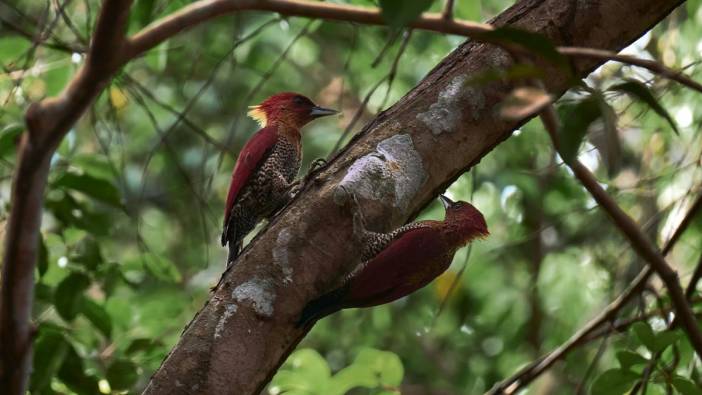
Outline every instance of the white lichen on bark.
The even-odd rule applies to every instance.
[[[277,237],[275,246],[272,252],[273,260],[274,264],[280,268],[283,276],[283,283],[288,284],[292,282],[293,269],[289,261],[289,255],[288,250],[292,235],[289,229],[287,228],[281,230]]]
[[[232,292],[232,298],[240,304],[249,303],[256,314],[267,317],[272,317],[274,310],[273,306],[275,299],[275,290],[274,286],[269,279],[264,279],[257,277],[253,277],[252,279],[236,287]]]
[[[221,337],[222,333],[224,330],[227,320],[232,317],[237,310],[237,305],[233,304],[229,304],[225,306],[225,310],[223,314],[219,319],[217,324],[215,328],[214,338],[216,339]]]
[[[464,121],[465,117],[468,115],[474,120],[478,120],[487,103],[484,95],[480,89],[467,85],[468,77],[464,75],[459,75],[454,78],[439,94],[437,101],[431,105],[427,111],[417,114],[416,118],[428,127],[433,135],[437,136],[443,133],[450,133],[457,129],[460,122]],[[464,114],[467,110],[470,114]]]
[[[425,181],[427,177],[422,158],[415,148],[411,137],[407,134],[399,134],[384,140],[378,144],[375,151],[356,160],[349,168],[340,184],[334,199],[338,202],[345,202],[346,196],[338,196],[349,192],[353,193],[358,197],[390,203],[401,210],[406,211],[412,199]]]

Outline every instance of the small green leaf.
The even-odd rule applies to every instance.
[[[82,313],[104,336],[108,338],[111,336],[112,326],[111,318],[104,308],[99,304],[89,298],[84,297],[82,303]]]
[[[3,62],[10,62],[10,64],[18,60],[32,47],[32,43],[26,38],[18,36],[7,36],[3,37],[0,37],[0,59],[3,59]]]
[[[602,125],[601,129],[594,131],[588,136],[593,145],[600,154],[606,166],[610,178],[614,178],[621,168],[622,156],[622,150],[617,125],[617,115],[613,108],[608,104],[601,92],[597,91],[592,94],[598,102],[600,106]]]
[[[30,382],[30,387],[33,393],[38,393],[49,385],[52,379],[56,374],[61,366],[68,350],[68,344],[60,331],[55,328],[40,325],[39,330],[39,334],[34,347],[34,353],[32,370]]]
[[[39,240],[38,250],[37,267],[40,279],[45,274],[48,268],[48,252],[45,241],[40,233]]]
[[[674,344],[681,336],[680,332],[666,330],[655,334],[655,348],[654,352],[659,352],[664,350],[668,347]]]
[[[653,352],[657,349],[656,340],[655,334],[651,328],[647,323],[643,322],[636,322],[632,327],[632,329],[636,335],[642,345],[644,345],[648,350]]]
[[[354,361],[354,365],[357,364],[370,368],[378,376],[380,386],[399,386],[402,380],[404,373],[403,365],[399,357],[395,354],[391,352],[378,350],[369,348],[363,348]]]
[[[144,253],[142,259],[142,261],[146,269],[155,277],[163,281],[178,283],[182,280],[182,276],[174,264],[169,260],[161,256],[159,256],[153,253]]]
[[[130,389],[136,382],[139,376],[136,365],[131,361],[123,359],[117,359],[107,368],[106,377],[112,389],[120,390],[121,391]]]
[[[61,317],[67,321],[72,321],[81,310],[83,301],[83,292],[90,286],[90,279],[83,273],[73,272],[60,282],[55,291],[54,298],[54,303],[57,311]]]
[[[621,395],[627,393],[627,392],[639,378],[638,374],[622,369],[611,369],[604,372],[596,378],[591,388],[590,393],[593,395]]]
[[[381,8],[381,13],[384,19],[391,27],[400,28],[407,25],[416,19],[425,11],[430,8],[430,7],[434,0],[414,0],[410,1],[400,0],[380,0],[379,4]]]
[[[569,69],[569,63],[567,57],[558,52],[556,47],[546,36],[516,28],[510,27],[501,27],[484,34],[484,37],[491,40],[515,44],[528,50],[540,56],[563,69]]]
[[[572,162],[577,156],[578,151],[583,140],[587,133],[589,126],[601,116],[601,108],[597,100],[592,96],[588,96],[587,98],[573,105],[562,106],[560,109],[562,114],[562,126],[560,132],[560,145],[559,150],[561,156],[566,163]]]
[[[81,395],[96,394],[100,393],[97,379],[91,375],[85,373],[83,365],[83,361],[72,345],[69,345],[64,361],[59,371],[58,375],[59,379],[73,391]]]
[[[679,393],[683,395],[702,395],[702,391],[701,387],[693,382],[689,379],[681,376],[675,376],[672,380],[672,384]]]
[[[72,262],[81,263],[90,271],[95,271],[99,265],[103,260],[99,244],[93,237],[89,235],[80,240],[71,254],[70,259]]]
[[[616,353],[616,357],[620,365],[623,370],[630,370],[631,367],[639,365],[644,365],[649,361],[639,354],[635,352],[628,350],[623,350]]]
[[[60,177],[54,184],[55,187],[61,187],[81,192],[97,200],[111,205],[117,207],[121,207],[120,191],[109,181],[104,179],[97,178],[88,174],[79,174],[71,172],[67,172]]]
[[[668,121],[673,130],[676,134],[680,133],[674,120],[661,104],[657,100],[647,85],[639,81],[631,79],[628,79],[624,82],[610,87],[609,90],[614,91],[619,91],[625,93],[631,97],[645,103],[659,115]]]
[[[2,129],[0,132],[0,158],[7,158],[15,152],[17,143],[19,139],[20,134],[24,131],[25,127],[21,124],[10,124]]]
[[[65,64],[47,70],[43,75],[43,79],[46,85],[45,95],[50,96],[54,96],[62,91],[69,79],[72,73],[72,69],[67,59],[65,59]]]

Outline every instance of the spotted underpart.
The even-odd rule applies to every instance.
[[[378,233],[369,231],[364,229],[361,236],[361,241],[363,248],[361,256],[364,263],[373,258],[386,248],[393,240],[410,230],[428,226],[426,224],[418,223],[410,223],[400,227],[389,233]]]
[[[226,237],[230,244],[230,261],[241,249],[241,245],[244,238],[256,225],[259,221],[269,218],[290,200],[294,180],[300,168],[301,162],[301,152],[299,140],[284,133],[279,133],[278,140],[257,169],[251,179],[243,188],[232,208],[228,223],[225,229]]]

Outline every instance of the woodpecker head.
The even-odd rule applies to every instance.
[[[300,128],[309,122],[317,118],[330,115],[337,114],[338,111],[317,106],[308,98],[302,95],[291,92],[283,92],[271,96],[258,105],[250,107],[248,115],[258,122],[263,127],[274,122],[282,122],[294,127]]]
[[[450,232],[454,233],[460,243],[464,244],[476,238],[486,238],[489,234],[486,222],[483,215],[479,210],[469,203],[461,201],[455,202],[443,195],[440,195],[440,199],[446,211],[444,223],[446,223]]]

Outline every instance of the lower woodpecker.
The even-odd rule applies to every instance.
[[[477,238],[483,238],[489,235],[485,219],[481,213],[469,203],[461,201],[454,202],[442,194],[440,198],[446,211],[444,221],[428,220],[407,224],[389,233],[377,233],[366,230],[358,213],[354,217],[354,231],[359,238],[362,248],[361,254],[362,262],[343,281],[341,286],[307,304],[297,323],[298,327],[306,326],[319,319],[343,309],[377,306],[399,299],[425,286],[448,269],[457,250]]]

